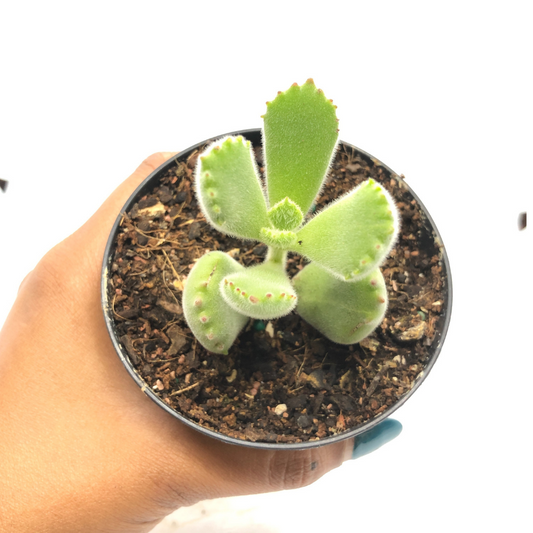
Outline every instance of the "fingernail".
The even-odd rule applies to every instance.
[[[386,419],[373,428],[356,437],[352,454],[352,459],[356,459],[374,451],[395,438],[401,433],[402,429],[401,423],[393,419]]]

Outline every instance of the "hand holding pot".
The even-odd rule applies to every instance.
[[[100,272],[106,240],[116,216],[131,193],[149,173],[173,155],[167,153],[150,156],[111,196],[85,225],[49,252],[23,282],[18,297],[1,333],[0,350],[0,530],[8,532],[148,531],[167,514],[179,507],[209,498],[265,492],[299,487],[311,483],[347,459],[367,453],[398,434],[401,428],[397,422],[387,420],[356,440],[347,440],[328,446],[300,451],[265,451],[227,445],[208,438],[177,422],[143,395],[125,371],[116,355],[106,330],[100,306]]]

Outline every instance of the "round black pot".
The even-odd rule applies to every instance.
[[[224,136],[220,135],[197,144],[180,153],[156,169],[136,190],[127,201],[117,219],[110,234],[105,251],[102,271],[101,294],[103,310],[108,331],[117,353],[128,372],[144,393],[159,406],[185,424],[206,435],[231,444],[266,449],[301,449],[325,445],[358,435],[370,429],[388,417],[406,401],[420,386],[434,365],[441,350],[450,321],[452,304],[452,288],[449,261],[437,229],[430,215],[416,195],[404,181],[401,188],[407,189],[419,205],[425,216],[424,225],[427,233],[438,245],[441,251],[442,274],[445,280],[445,294],[441,315],[436,327],[436,334],[429,348],[430,357],[423,371],[418,377],[411,389],[407,392],[394,404],[372,419],[356,428],[318,440],[299,443],[271,443],[246,441],[231,437],[206,428],[192,421],[173,409],[162,400],[143,379],[139,374],[131,360],[126,349],[119,340],[112,308],[112,297],[108,289],[108,273],[111,269],[116,243],[117,233],[125,212],[129,211],[135,203],[152,189],[162,175],[179,161],[186,161],[196,150],[200,150],[215,140]],[[346,143],[340,142],[340,149],[346,148],[352,150],[368,161],[381,166],[385,171],[397,180],[402,180],[396,173],[365,152]],[[256,147],[261,145],[261,129],[252,129],[229,133],[229,135],[242,135]]]

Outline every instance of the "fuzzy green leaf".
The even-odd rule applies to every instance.
[[[303,220],[303,215],[298,205],[286,196],[285,198],[272,207],[268,212],[269,219],[276,229],[288,231],[292,230],[300,226]]]
[[[377,268],[386,257],[395,241],[399,226],[397,211],[392,199],[383,187],[370,179],[323,210],[297,232],[298,245],[290,249],[304,255],[343,280],[354,280],[362,278]]]
[[[283,231],[270,228],[262,228],[260,234],[260,240],[269,246],[284,249],[288,249],[296,243],[296,233],[289,231]]]
[[[285,272],[282,264],[264,263],[224,277],[220,285],[222,294],[226,302],[234,310],[256,319],[271,319],[286,315],[295,307],[297,300],[296,294]]]
[[[308,211],[324,180],[334,152],[338,137],[338,123],[334,106],[315,85],[312,79],[300,86],[295,84],[286,91],[281,93],[271,102],[267,103],[267,111],[264,117],[264,148],[266,167],[268,196],[271,207],[287,196],[297,203],[304,215]]]
[[[234,273],[243,271],[245,268],[225,253],[215,251],[202,256],[196,263],[189,275],[184,288],[182,304],[185,318],[191,330],[200,343],[208,350],[215,353],[227,354],[230,347],[241,330],[247,322],[248,318],[229,307],[223,298],[220,291],[220,283],[224,277]]]
[[[360,281],[350,282],[341,281],[314,263],[310,263],[292,280],[298,295],[297,311],[302,317],[306,321],[332,341],[342,344],[353,344],[359,342],[371,333],[383,320],[387,307],[387,293],[383,276],[378,268]]]
[[[259,233],[262,227],[270,226],[264,194],[256,171],[254,158],[250,143],[239,136],[222,139],[207,149],[199,159],[196,174],[196,191],[202,211],[214,227],[223,233],[246,239],[259,240]]]

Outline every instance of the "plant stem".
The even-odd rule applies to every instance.
[[[287,252],[279,248],[268,247],[268,253],[265,262],[271,262],[269,263],[280,264],[284,269],[286,264]]]

